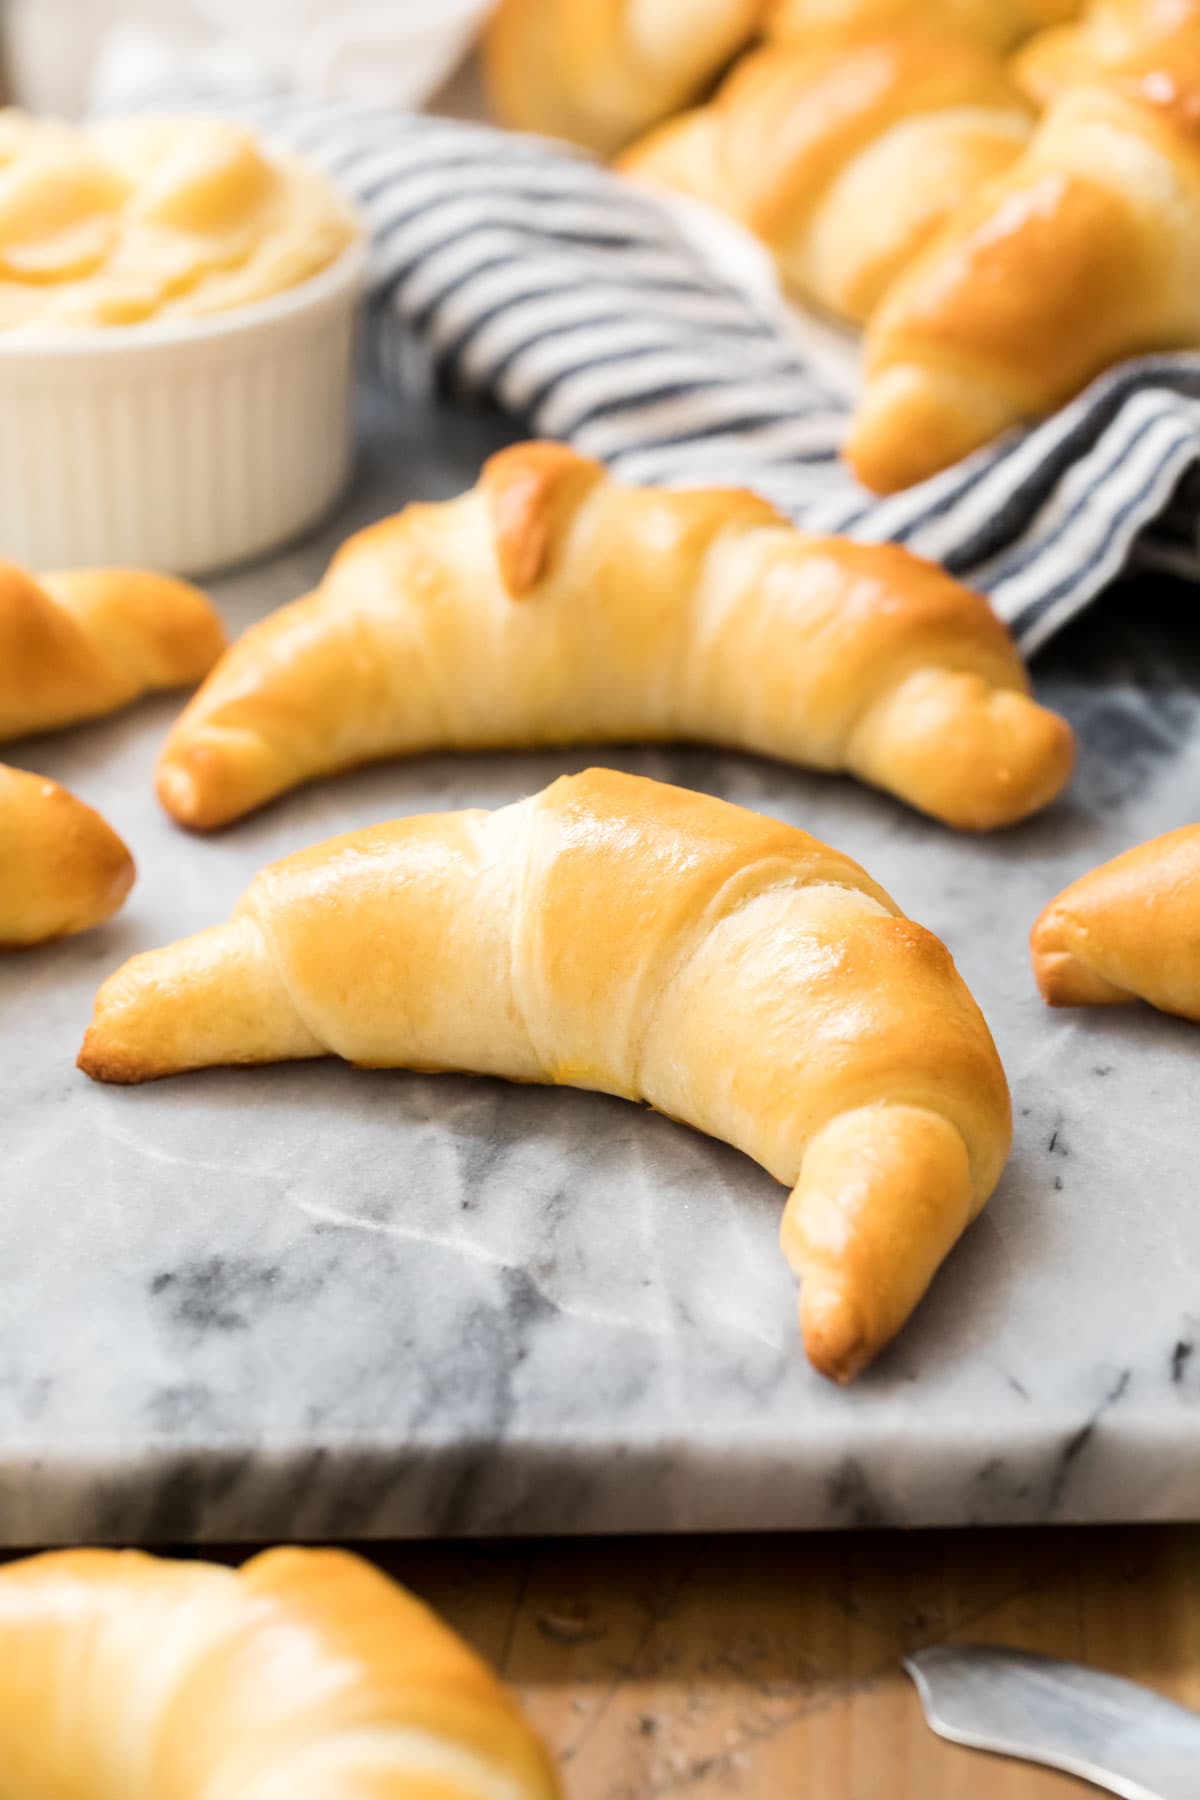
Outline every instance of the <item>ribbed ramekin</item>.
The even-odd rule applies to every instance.
[[[349,477],[353,443],[354,326],[366,252],[358,240],[329,267],[300,285],[252,306],[200,320],[82,331],[45,338],[0,336],[0,557],[36,568],[105,564],[149,566],[186,574],[203,574],[267,551],[310,526],[335,501]]]

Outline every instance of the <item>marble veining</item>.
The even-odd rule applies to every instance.
[[[99,933],[0,964],[0,1538],[5,1543],[872,1525],[1200,1517],[1200,1218],[1194,1190],[1200,1099],[1200,1031],[1145,1011],[1050,1016],[1036,997],[1024,945],[1031,918],[1065,881],[1123,846],[1200,815],[1200,659],[1192,593],[1146,583],[1113,596],[1039,660],[1039,687],[1080,729],[1084,761],[1073,791],[1050,815],[994,839],[956,839],[882,796],[747,757],[680,748],[417,760],[323,784],[213,841],[184,837],[156,809],[149,777],[175,701],[11,749],[9,759],[55,776],[102,805],[136,852],[142,877],[126,912]],[[339,830],[406,812],[503,803],[596,760],[701,787],[805,825],[863,861],[909,911],[946,938],[992,1023],[1013,1084],[1018,1146],[997,1197],[955,1254],[911,1329],[853,1391],[834,1392],[807,1369],[795,1330],[796,1290],[775,1244],[783,1193],[745,1159],[670,1122],[606,1097],[314,1065],[198,1076],[130,1092],[91,1087],[72,1065],[96,985],[128,954],[221,919],[261,863]],[[232,627],[303,591],[345,531],[410,499],[438,497],[468,484],[500,427],[419,411],[370,419],[360,482],[341,519],[285,557],[217,584]]]

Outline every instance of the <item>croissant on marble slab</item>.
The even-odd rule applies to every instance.
[[[941,942],[908,919],[858,865],[800,831],[704,795],[598,769],[507,808],[404,819],[324,843],[261,872],[228,923],[132,960],[102,986],[78,1062],[97,1081],[134,1084],[199,1068],[337,1056],[361,1066],[460,1071],[599,1090],[636,1100],[741,1148],[793,1191],[782,1223],[784,1252],[803,1280],[801,1314],[806,1350],[819,1371],[844,1382],[861,1370],[905,1323],[944,1257],[992,1193],[1008,1154],[1011,1126],[1007,1084],[985,1023]]]
[[[219,617],[207,597],[187,582],[143,571],[79,570],[33,575],[10,563],[0,562],[0,741],[49,730],[110,713],[148,692],[194,685],[208,673],[226,645]]]
[[[1143,999],[1160,1010],[1200,1022],[1200,824],[1181,828],[1128,851],[1078,879],[1045,908],[1032,930],[1031,946],[1035,975],[1044,999],[1052,1006],[1116,1006]]]
[[[135,880],[135,864],[125,844],[96,811],[50,779],[0,764],[0,950],[23,948],[81,932],[107,920],[121,907]]]
[[[370,761],[427,751],[686,738],[755,751],[818,770],[850,772],[955,827],[986,830],[1021,819],[1053,800],[1071,775],[1074,742],[1068,724],[1030,699],[1026,672],[1008,634],[984,600],[903,548],[805,536],[749,492],[630,489],[607,479],[601,466],[558,444],[521,444],[492,458],[475,490],[452,503],[413,506],[349,540],[316,591],[255,625],[228,652],[174,725],[158,766],[158,796],[177,822],[201,831],[225,825],[302,783]]]

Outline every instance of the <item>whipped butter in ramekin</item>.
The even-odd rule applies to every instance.
[[[195,574],[264,551],[311,524],[343,488],[350,466],[354,312],[365,260],[356,219],[315,169],[266,146],[233,120],[130,118],[79,129],[0,111],[0,556],[41,568],[69,563],[138,562]]]

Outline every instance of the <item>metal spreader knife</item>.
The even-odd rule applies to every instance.
[[[1077,1776],[1127,1800],[1200,1800],[1200,1716],[1138,1685],[1076,1665],[1023,1652],[985,1646],[945,1646],[926,1649],[904,1661],[917,1687],[931,1729],[950,1742],[1031,1762]]]

